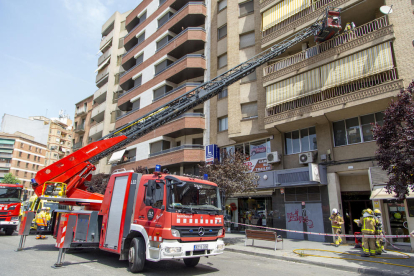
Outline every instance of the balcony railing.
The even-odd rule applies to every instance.
[[[108,49],[105,53],[98,58],[98,64],[97,64],[98,66],[105,60],[110,56],[111,56],[111,49]]]
[[[334,98],[338,97],[364,89],[370,88],[376,86],[392,81],[397,80],[396,68],[395,68],[388,71],[364,78],[335,87],[298,99],[271,107],[267,109],[267,116],[271,116],[280,113],[310,105],[328,100]]]
[[[0,144],[0,148],[14,148],[14,145],[12,144]]]
[[[0,153],[0,157],[7,158],[11,158],[12,157],[12,153]]]
[[[175,89],[169,91],[166,93],[165,94],[153,99],[153,102],[157,101],[171,94],[172,93],[176,92],[178,90],[182,89],[183,87],[190,86],[196,86],[196,87],[202,84],[200,83],[195,82],[193,83],[186,83],[181,85],[176,88],[173,88]]]
[[[384,28],[389,25],[388,21],[386,16],[383,16],[358,27],[349,32],[339,35],[329,40],[300,52],[268,66],[264,68],[264,76],[271,74],[277,71],[288,67],[292,65],[300,62],[310,58],[335,47],[347,43],[360,37],[364,36],[380,29]]]
[[[158,72],[154,74],[154,77],[169,69],[173,67],[185,59],[186,59],[190,57],[196,57],[205,58],[205,56],[201,54],[190,54],[186,55],[177,60],[165,68]]]
[[[109,65],[105,65],[107,66],[102,70],[98,71],[98,73],[96,77],[96,83],[100,82],[103,78],[109,74]]]
[[[314,2],[308,7],[291,16],[272,27],[262,32],[262,37],[264,37],[280,29],[281,29],[297,20],[306,16],[318,10],[322,10],[323,9],[329,4],[337,0],[320,0],[315,2]]]
[[[84,125],[79,125],[75,128],[75,132],[82,132],[86,129],[84,129]]]
[[[7,167],[5,168],[10,167],[11,167],[11,163],[8,163],[0,162],[0,167]]]
[[[101,50],[103,46],[113,38],[113,32],[114,34],[113,29],[111,32],[104,37],[102,39],[100,43],[100,48]]]
[[[75,116],[79,116],[85,114],[86,114],[87,111],[85,107],[80,107],[82,108],[77,109],[75,115]]]
[[[189,145],[184,145],[176,147],[171,148],[166,150],[164,150],[157,152],[149,154],[149,157],[152,157],[168,153],[184,149],[204,149],[204,147],[205,146],[201,145],[187,144]]]
[[[103,130],[103,125],[104,127],[103,123],[104,123],[103,121],[91,127],[89,133],[89,137],[91,137],[102,132]]]
[[[91,118],[93,118],[100,114],[101,113],[105,111],[106,107],[106,101],[104,101],[104,102],[100,104],[97,106],[96,106],[92,109]]]
[[[72,148],[74,149],[72,150],[76,150],[79,149],[83,146],[83,142],[81,141],[82,142],[78,142],[74,144]]]

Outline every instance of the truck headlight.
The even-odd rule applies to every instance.
[[[181,253],[181,247],[166,247],[165,249],[166,253]]]
[[[223,228],[221,228],[218,232],[218,236],[224,235],[223,234]]]
[[[11,220],[19,220],[19,219],[18,215],[17,217],[12,217]]]
[[[175,229],[171,229],[171,232],[172,236],[176,237],[180,237],[180,233],[179,230]]]
[[[223,244],[218,244],[217,247],[218,250],[224,250],[225,245]]]

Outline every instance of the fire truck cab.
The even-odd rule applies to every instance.
[[[23,187],[23,185],[15,184],[8,184],[0,183],[0,229],[3,229],[7,235],[12,235],[15,230],[16,230],[19,223],[19,217],[21,205],[21,198]]]

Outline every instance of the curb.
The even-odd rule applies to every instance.
[[[349,266],[333,264],[326,263],[306,260],[302,260],[290,257],[272,255],[270,254],[260,253],[248,251],[237,249],[226,247],[225,250],[226,251],[261,257],[276,259],[280,260],[313,265],[345,271],[368,275],[387,276],[397,276],[404,275],[404,272],[398,272],[384,271],[379,269],[371,268],[358,268]]]

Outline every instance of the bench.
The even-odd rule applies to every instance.
[[[278,242],[282,242],[282,250],[283,248],[283,237],[279,235],[279,237],[276,232],[270,231],[251,230],[247,230],[245,231],[246,237],[245,242],[245,246],[247,246],[247,241],[248,239],[252,239],[252,246],[254,246],[254,240],[258,240],[273,241],[275,242],[275,245],[274,250],[276,251]]]

